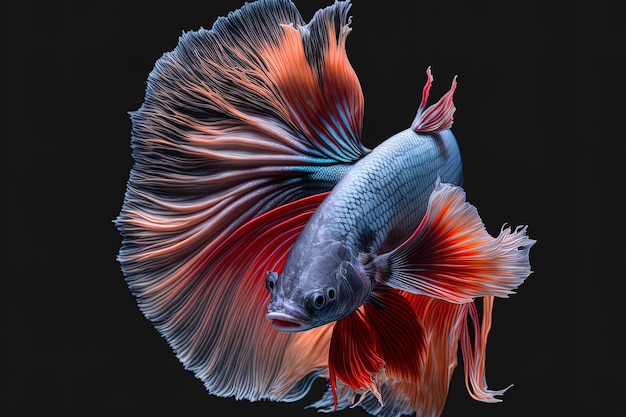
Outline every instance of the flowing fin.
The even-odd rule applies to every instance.
[[[301,333],[278,333],[265,318],[268,295],[264,285],[266,270],[282,271],[289,250],[308,219],[327,194],[323,193],[281,206],[245,224],[217,247],[209,246],[191,258],[168,280],[149,286],[137,294],[144,311],[166,338],[185,367],[203,381],[209,392],[219,396],[230,396],[252,400],[267,399],[293,402],[306,394],[315,378],[325,371],[332,327],[328,325]]]
[[[338,380],[344,385],[359,393],[371,392],[382,405],[384,401],[379,388],[388,380],[398,380],[418,384],[422,382],[427,350],[426,331],[408,302],[396,290],[383,286],[377,287],[372,296],[359,310],[336,323],[333,332],[329,354],[329,383],[333,396],[334,409],[338,407],[339,399],[343,399],[342,391],[337,392]]]
[[[475,297],[490,296],[507,297],[530,275],[529,251],[535,241],[526,236],[526,227],[518,227],[513,231],[509,228],[503,228],[497,238],[488,235],[475,207],[465,201],[465,193],[461,187],[439,183],[431,194],[426,215],[412,236],[398,248],[375,259],[375,266],[382,281],[392,287],[419,294],[424,294],[457,303],[471,302]]]
[[[500,390],[492,390],[488,389],[485,375],[486,353],[486,345],[489,332],[491,327],[494,298],[490,296],[483,299],[483,318],[481,324],[479,320],[475,303],[470,304],[468,313],[465,317],[465,322],[462,329],[461,340],[461,344],[464,366],[465,383],[468,391],[474,399],[484,402],[499,402],[503,401],[495,396],[504,394],[512,385]],[[473,324],[474,343],[472,347],[468,318],[468,316]]]
[[[333,395],[333,408],[337,409],[338,404],[337,389],[337,379],[354,390],[360,392],[372,392],[382,402],[378,389],[376,378],[384,365],[384,361],[380,353],[379,341],[372,326],[366,319],[363,306],[351,314],[335,323],[330,343],[328,364],[329,372],[329,385]]]
[[[387,378],[394,380],[400,380],[418,384],[422,381],[424,368],[427,352],[426,330],[414,311],[404,297],[396,290],[383,286],[377,286],[368,302],[364,304],[366,316],[372,327],[379,342],[381,355],[385,362],[385,373]]]
[[[357,404],[371,414],[383,417],[398,417],[415,413],[415,417],[429,417],[441,415],[448,393],[450,381],[457,364],[457,355],[460,337],[466,323],[469,304],[455,304],[431,297],[403,292],[397,292],[398,296],[403,296],[425,330],[426,339],[424,367],[421,382],[409,381],[403,379],[379,378],[379,399],[371,392],[357,392],[339,380],[337,385],[338,409],[344,408],[353,403],[357,394],[362,394]],[[334,411],[333,391],[329,388],[322,398],[310,406],[325,412]]]
[[[179,326],[168,330],[169,341],[174,346],[186,347],[184,351],[177,351],[180,359],[203,380],[208,390],[218,395],[255,400],[263,398],[285,401],[297,400],[307,393],[314,379],[326,369],[332,325],[301,333],[278,333],[265,318],[269,295],[264,285],[266,270],[282,271],[289,249],[314,211],[328,193],[324,193],[289,203],[262,215],[240,228],[213,252],[199,258],[198,269],[206,271],[206,277],[193,292],[193,299],[186,299],[185,306],[173,311],[174,316],[169,321]],[[179,306],[179,301],[172,299],[174,292],[168,291],[169,305]],[[194,325],[196,319],[201,321]]]
[[[159,59],[149,77],[144,104],[132,115],[132,144],[134,163],[128,182],[123,207],[115,223],[123,239],[118,258],[126,280],[143,313],[166,339],[186,368],[196,373],[211,394],[256,400],[263,399],[294,401],[306,393],[315,377],[325,372],[330,334],[327,326],[298,335],[277,333],[265,318],[268,296],[264,284],[266,270],[281,271],[287,251],[323,195],[315,195],[330,190],[353,163],[369,151],[360,142],[363,101],[360,85],[345,55],[345,39],[350,30],[348,14],[350,2],[340,2],[317,12],[309,24],[304,25],[295,5],[285,0],[258,0],[216,21],[212,29],[183,33],[176,48]]]
[[[482,324],[479,323],[475,302],[464,304],[454,304],[438,299],[420,295],[405,293],[406,299],[412,306],[428,332],[428,352],[423,383],[417,384],[400,381],[388,381],[380,390],[384,403],[384,407],[370,395],[359,404],[373,415],[388,417],[396,417],[415,413],[415,417],[429,417],[441,415],[448,395],[450,381],[457,364],[457,354],[460,341],[467,388],[472,398],[485,402],[500,402],[493,396],[503,394],[507,389],[492,391],[487,388],[485,376],[485,360],[487,336],[490,330],[493,297],[485,297]],[[473,321],[473,331],[476,336],[473,349],[470,340],[469,320]]]
[[[453,102],[453,94],[456,88],[456,75],[454,78],[450,89],[437,103],[426,108],[426,104],[428,99],[431,86],[434,79],[431,73],[430,67],[427,68],[427,81],[423,89],[422,99],[416,115],[411,125],[411,129],[419,133],[435,132],[448,129],[453,125],[453,115],[456,109]]]

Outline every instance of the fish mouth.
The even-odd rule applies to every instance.
[[[280,331],[289,332],[296,332],[311,329],[311,324],[307,321],[299,319],[287,314],[278,312],[271,312],[266,314],[266,318],[271,322],[274,328]]]

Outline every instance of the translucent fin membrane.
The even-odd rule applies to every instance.
[[[456,75],[454,78],[450,89],[438,102],[433,105],[426,107],[430,89],[434,79],[431,73],[430,67],[427,67],[427,81],[423,89],[422,99],[416,115],[411,125],[411,129],[419,133],[424,133],[435,132],[448,129],[453,125],[453,114],[456,109],[453,102],[453,94],[456,88]]]
[[[483,318],[481,323],[479,319],[475,303],[471,303],[468,307],[468,314],[466,315],[461,337],[461,343],[464,366],[465,383],[468,391],[474,399],[485,402],[501,402],[502,400],[495,397],[505,393],[512,385],[504,389],[498,390],[490,390],[487,386],[485,373],[486,361],[486,347],[488,335],[491,327],[494,297],[485,297],[483,300]],[[472,344],[469,328],[471,322],[473,329],[474,341]]]
[[[503,228],[500,234],[495,238],[489,235],[482,222],[475,207],[465,201],[465,193],[461,187],[440,183],[430,196],[427,212],[414,234],[401,246],[383,257],[378,261],[383,269],[388,264],[390,275],[384,282],[393,287],[444,299],[450,302],[464,303],[471,302],[475,297],[490,296],[507,297],[530,275],[529,250],[535,242],[526,235],[526,227],[518,227],[513,231],[509,228]]]

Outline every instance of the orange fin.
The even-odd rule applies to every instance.
[[[488,296],[508,297],[530,275],[529,250],[535,242],[526,235],[526,227],[518,227],[513,231],[509,228],[503,228],[500,234],[495,238],[488,234],[475,207],[465,201],[465,193],[461,187],[439,183],[430,196],[427,212],[418,228],[408,240],[396,249],[378,257],[374,261],[379,279],[391,287],[439,298],[456,303],[467,303],[477,297]]]
[[[505,393],[512,385],[500,390],[490,390],[487,386],[485,373],[486,359],[486,345],[488,336],[491,326],[494,297],[484,297],[483,302],[483,318],[481,323],[479,319],[475,303],[471,303],[468,307],[468,313],[465,317],[465,322],[462,329],[461,340],[461,344],[464,366],[465,383],[468,391],[474,399],[484,402],[501,402],[502,400],[495,397]],[[472,343],[470,333],[474,336],[474,343]],[[470,325],[468,317],[473,325],[470,332]]]

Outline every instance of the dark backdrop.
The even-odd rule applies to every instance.
[[[623,209],[619,197],[625,191],[621,164],[624,158],[622,78],[626,41],[624,25],[603,0],[593,1],[593,8],[571,2],[520,1],[410,2],[403,4],[354,0],[347,52],[363,86],[366,103],[363,141],[371,147],[410,124],[418,105],[427,65],[435,74],[433,98],[445,93],[453,76],[458,75],[454,129],[463,154],[467,199],[477,206],[489,231],[496,234],[503,223],[528,224],[530,236],[538,241],[531,251],[532,275],[510,299],[496,300],[494,323],[488,347],[487,378],[492,389],[514,384],[500,404],[483,404],[470,399],[464,388],[461,368],[457,368],[443,416],[514,416],[613,415],[613,406],[624,413],[624,351],[623,268]],[[138,310],[115,260],[121,239],[111,222],[119,212],[131,163],[129,112],[142,104],[147,75],[160,55],[174,48],[182,31],[209,28],[215,19],[242,5],[241,1],[167,2],[142,1],[74,2],[3,2],[2,221],[2,375],[1,406],[3,416],[40,415],[76,411],[83,415],[220,415],[225,407],[227,415],[313,416],[316,412],[302,408],[318,397],[324,384],[316,384],[310,397],[294,404],[254,403],[210,396],[192,373],[185,371],[168,346]],[[296,1],[305,20],[331,1]],[[342,411],[340,415],[366,416],[362,409]]]

